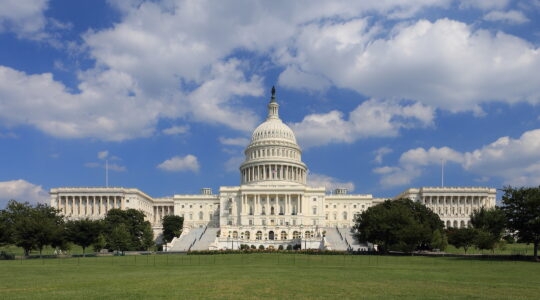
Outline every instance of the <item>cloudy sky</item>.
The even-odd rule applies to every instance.
[[[86,0],[0,0],[0,209],[10,199],[33,202],[47,201],[49,188],[71,186],[105,186],[107,165],[109,186],[135,187],[154,197],[199,192],[200,188],[239,185],[239,165],[253,129],[264,120],[271,87],[276,86],[281,118],[293,129],[303,150],[303,161],[308,165],[310,185],[349,188],[353,193],[372,194],[376,197],[392,197],[406,188],[426,186],[471,186],[540,185],[540,0],[515,1],[505,0],[274,1]]]

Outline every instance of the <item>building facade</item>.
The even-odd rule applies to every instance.
[[[338,228],[343,228],[346,233],[354,224],[355,217],[370,207],[384,201],[369,194],[349,194],[345,188],[327,192],[326,187],[312,187],[307,184],[307,167],[302,160],[302,153],[294,133],[279,117],[279,106],[273,88],[266,119],[253,132],[250,143],[244,151],[245,158],[240,167],[240,186],[221,186],[217,194],[204,187],[198,195],[178,195],[162,198],[153,198],[137,189],[115,188],[53,188],[50,192],[52,206],[61,210],[67,219],[89,218],[94,219],[103,218],[110,208],[141,209],[153,225],[156,236],[161,232],[161,220],[166,215],[181,215],[184,219],[184,234],[195,228],[218,228],[210,249],[237,248],[242,243],[276,248],[301,243],[308,248],[328,248],[329,243],[326,237],[330,230],[337,230],[342,240],[346,240]],[[483,206],[490,207],[495,206],[495,190],[487,188],[421,188],[407,190],[395,198],[408,198],[426,205],[439,215],[447,227],[465,227],[469,222],[468,217],[473,210]]]

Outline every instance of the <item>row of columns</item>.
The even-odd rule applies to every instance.
[[[163,217],[169,215],[173,215],[174,213],[174,206],[172,206],[166,205],[168,206],[160,205],[156,205],[158,206],[153,206],[153,222],[154,224],[158,224],[162,222]]]
[[[269,194],[242,194],[241,208],[240,211],[241,215],[247,215],[251,213],[253,215],[262,215],[264,206],[264,211],[265,215],[272,215],[272,206],[274,209],[273,214],[278,216],[281,212],[281,206],[283,206],[283,215],[303,214],[303,194],[297,194],[273,195]],[[250,207],[254,209],[250,213]]]
[[[476,206],[480,207],[481,206],[486,205],[487,197],[471,196],[424,196],[423,199],[424,204],[429,205],[459,205]],[[459,203],[462,199],[464,203]],[[456,203],[453,203],[453,200],[456,200]],[[466,200],[470,200],[469,204]],[[448,204],[446,202],[448,199]],[[475,202],[476,199],[476,204]]]
[[[57,209],[61,210],[66,216],[104,216],[109,210],[115,208],[122,209],[126,208],[123,196],[61,196],[58,205]]]
[[[300,167],[277,164],[269,164],[267,165],[257,165],[246,168],[242,170],[242,182],[244,183],[261,180],[277,180],[294,181],[298,182],[303,183],[305,182],[306,170]]]

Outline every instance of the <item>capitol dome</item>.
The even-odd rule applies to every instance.
[[[270,183],[274,184],[278,181],[282,182],[298,184],[306,184],[306,175],[307,169],[305,164],[301,160],[301,150],[297,143],[293,130],[281,121],[278,114],[279,106],[275,97],[275,88],[272,88],[272,94],[271,99],[268,105],[268,118],[254,130],[250,143],[245,150],[245,160],[240,167],[242,179],[242,184],[248,184],[255,183],[259,184]]]

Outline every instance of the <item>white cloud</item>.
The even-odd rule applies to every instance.
[[[513,24],[522,24],[528,22],[529,22],[529,20],[521,11],[511,10],[509,11],[492,11],[486,14],[483,18],[484,20],[488,21],[499,22],[497,21]]]
[[[361,138],[376,137],[390,137],[398,135],[401,129],[424,127],[428,127],[433,125],[434,113],[433,109],[418,103],[409,104],[390,101],[383,101],[372,99],[364,102],[351,112],[347,121],[340,111],[334,111],[324,114],[314,114],[306,116],[301,122],[290,124],[301,144],[305,148],[313,146],[323,145],[331,143],[351,143]]]
[[[288,51],[280,52],[279,61],[289,69],[294,68],[325,78],[330,78],[335,86],[352,89],[367,96],[380,99],[410,99],[431,107],[445,109],[453,112],[466,111],[481,113],[480,105],[493,101],[510,103],[521,102],[540,103],[540,52],[537,47],[520,38],[500,32],[494,33],[469,26],[464,23],[447,19],[440,19],[434,22],[420,20],[413,23],[399,23],[387,33],[382,34],[376,27],[357,20],[325,23],[300,27],[298,36],[289,46]],[[310,86],[303,82],[302,87]]]
[[[332,191],[338,188],[346,188],[349,192],[354,191],[355,185],[351,182],[341,182],[337,179],[326,175],[313,173],[309,173],[307,179],[307,185],[315,187],[322,187],[324,186],[327,190]]]
[[[188,132],[189,130],[189,126],[172,126],[161,131],[165,134],[168,135],[175,135],[184,134]]]
[[[245,138],[230,138],[220,137],[219,140],[221,144],[231,146],[235,146],[246,147],[249,143],[249,139]]]
[[[42,34],[47,22],[44,13],[48,6],[48,0],[27,0],[23,1],[17,0],[3,0],[0,6],[0,33],[7,31],[11,31],[20,37],[34,38],[38,37]]]
[[[41,185],[36,185],[22,179],[6,181],[0,182],[0,209],[4,208],[9,200],[15,200],[19,202],[28,202],[32,204],[40,203],[44,203],[48,204],[49,198],[48,192],[43,189]]]
[[[501,179],[504,184],[537,186],[540,182],[540,129],[524,132],[518,139],[502,137],[490,144],[470,152],[459,152],[448,147],[437,148],[433,147],[428,149],[418,148],[406,151],[400,157],[398,166],[386,166],[373,169],[373,172],[381,176],[380,183],[384,186],[401,186],[409,184],[415,179],[422,175],[424,168],[435,165],[440,165],[443,161],[458,164],[466,171],[479,176],[477,181],[484,182],[494,177]]]
[[[183,157],[175,156],[159,164],[156,168],[166,171],[174,172],[189,171],[197,172],[199,169],[199,165],[197,157],[193,155],[189,154]]]
[[[98,158],[102,160],[107,158],[109,154],[110,153],[106,150],[98,152]]]
[[[208,1],[175,2],[171,1],[132,1],[110,2],[121,11],[121,19],[109,28],[85,32],[81,46],[95,63],[90,69],[79,71],[78,93],[72,92],[49,73],[31,74],[0,66],[0,122],[14,126],[29,125],[57,138],[95,138],[112,142],[153,135],[160,119],[195,121],[225,126],[242,131],[249,131],[257,124],[259,118],[242,104],[242,98],[262,95],[264,80],[259,75],[260,66],[252,66],[240,56],[233,58],[238,50],[262,58],[264,66],[284,68],[278,79],[281,86],[321,91],[333,86],[353,90],[375,99],[412,100],[411,108],[424,108],[425,116],[415,114],[412,118],[422,123],[433,114],[432,108],[481,113],[480,105],[491,101],[540,103],[540,53],[535,46],[517,37],[501,33],[494,34],[460,22],[444,19],[433,22],[422,20],[413,23],[408,18],[427,8],[449,7],[453,1],[420,0],[416,1],[379,1],[325,2],[299,1],[292,3],[251,2],[231,3]],[[377,135],[370,127],[363,133],[349,121],[343,120],[340,112],[306,116],[305,122],[326,119],[352,128],[339,128],[335,141],[355,141],[358,137]],[[40,1],[33,5],[23,6],[20,14],[0,13],[1,28],[13,14],[19,20],[42,20],[47,1]],[[460,6],[503,11],[507,5],[507,1],[462,1]],[[394,135],[411,123],[403,124],[394,120],[381,129],[383,136]],[[394,22],[395,28],[385,28],[373,15],[406,20]],[[163,133],[175,132],[181,128],[168,128]],[[29,26],[36,32],[45,25]],[[19,5],[19,1],[8,1],[9,5]]]
[[[469,8],[475,8],[483,10],[500,9],[506,8],[511,0],[488,0],[490,1],[482,0],[460,0],[460,8],[464,9]]]
[[[384,156],[393,152],[393,150],[387,147],[382,147],[373,152],[375,155],[374,162],[378,164],[381,164],[383,161]]]

